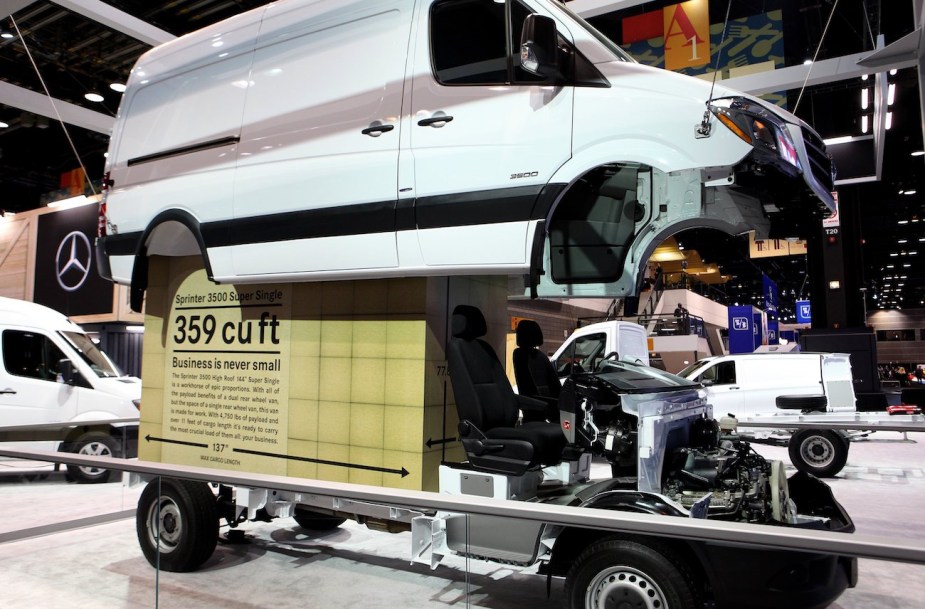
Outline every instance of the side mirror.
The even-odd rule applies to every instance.
[[[534,14],[529,14],[524,21],[521,38],[521,64],[524,69],[529,72],[547,79],[554,79],[560,75],[558,64],[558,38],[554,20],[545,16]]]
[[[58,377],[60,382],[69,385],[75,385],[79,384],[79,379],[80,375],[75,368],[71,360],[66,358],[58,361]]]
[[[714,385],[716,383],[712,380],[710,379],[706,379],[701,381],[701,385],[704,387],[709,387]]]

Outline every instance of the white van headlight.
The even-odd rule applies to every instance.
[[[801,166],[795,146],[784,121],[763,107],[745,98],[734,97],[714,100],[710,105],[710,110],[719,121],[745,142],[763,150],[775,153],[782,159],[801,170]]]

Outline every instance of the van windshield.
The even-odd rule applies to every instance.
[[[566,13],[569,19],[589,33],[599,42],[614,54],[615,58],[620,61],[637,63],[631,56],[612,40],[598,30],[575,12],[565,4],[557,2],[551,2],[549,5]]]
[[[60,335],[72,346],[98,377],[103,378],[112,378],[124,376],[120,369],[109,359],[107,355],[96,346],[88,335],[78,332],[60,332]]]
[[[691,364],[686,367],[677,373],[677,376],[688,378],[693,371],[706,365],[709,362],[706,360],[698,360]]]

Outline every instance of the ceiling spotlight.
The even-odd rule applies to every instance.
[[[0,121],[0,128],[8,128],[9,126],[9,124],[5,122]]]
[[[2,32],[4,33],[0,34],[0,38],[5,39],[12,39],[16,36],[10,32]]]
[[[918,150],[912,152],[911,155],[916,157],[925,155],[925,150]]]
[[[126,89],[126,85],[122,83],[112,83],[109,85],[111,90],[121,93],[124,93]]]
[[[813,60],[809,58],[808,58],[804,60],[803,65],[807,65],[805,66],[811,65],[813,64]]]
[[[895,83],[890,83],[888,87],[887,102],[888,105],[893,105],[895,98]]]
[[[886,114],[885,125],[885,129],[887,130],[891,129],[893,120],[892,122],[893,113],[891,112],[887,112]]]
[[[104,101],[104,97],[97,93],[88,93],[84,96],[88,101],[95,102],[100,102]]]
[[[868,132],[869,128],[869,118],[866,114],[861,116],[861,129],[862,133],[866,134]]]
[[[903,193],[902,194],[908,195],[912,195],[916,194],[917,191],[914,189],[910,190],[907,190]]]
[[[897,73],[897,69],[891,69],[889,72],[889,73],[891,76],[895,76]]]
[[[869,106],[869,89],[865,88],[861,88],[861,107],[863,110],[867,110]]]

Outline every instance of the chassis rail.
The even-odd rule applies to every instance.
[[[925,565],[925,549],[917,542],[877,536],[837,533],[825,531],[796,530],[744,523],[654,516],[646,514],[622,513],[590,508],[576,508],[526,502],[496,500],[473,496],[453,496],[436,493],[341,483],[186,466],[43,451],[0,448],[0,456],[87,466],[98,466],[155,477],[163,476],[261,489],[268,489],[338,498],[417,510],[433,510],[504,517],[559,525],[760,547],[831,554]]]

